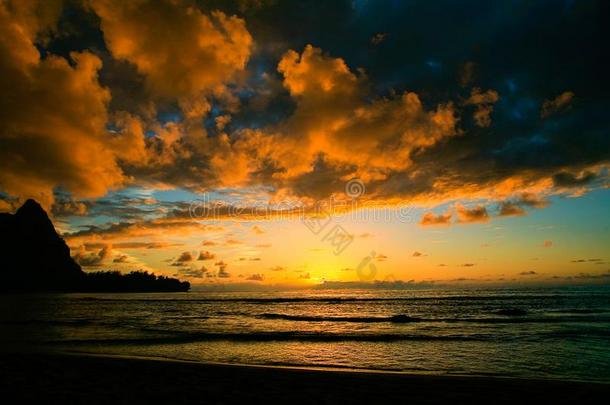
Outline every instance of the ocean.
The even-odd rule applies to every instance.
[[[358,290],[319,290],[291,292],[214,292],[111,294],[7,295],[1,297],[0,321],[4,351],[16,347],[31,349],[155,357],[195,361],[302,367],[380,370],[414,373],[561,379],[610,382],[610,287],[565,288],[467,289],[412,291]]]

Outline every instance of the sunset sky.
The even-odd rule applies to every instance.
[[[0,0],[0,211],[13,211],[29,197],[42,203],[84,270],[144,270],[188,280],[196,287],[238,287],[360,286],[364,283],[402,281],[402,286],[538,283],[607,283],[610,278],[610,156],[607,37],[607,1],[428,1],[132,0]]]

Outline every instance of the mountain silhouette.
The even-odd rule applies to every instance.
[[[13,214],[0,212],[0,292],[32,292],[55,291],[59,292],[82,291],[187,291],[190,287],[190,283],[145,272],[132,272],[125,275],[115,271],[85,273],[70,255],[70,249],[56,231],[46,212],[36,201],[29,199]]]
[[[9,291],[36,291],[71,290],[75,288],[84,274],[79,265],[70,257],[70,250],[66,243],[57,233],[51,221],[42,207],[36,201],[29,199],[14,214],[0,213],[0,266],[4,268],[0,276],[3,281],[0,285],[0,290]]]

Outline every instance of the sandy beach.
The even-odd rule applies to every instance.
[[[425,404],[464,403],[489,403],[506,404],[525,401],[554,403],[589,403],[610,394],[610,385],[593,383],[549,380],[527,380],[506,378],[416,375],[374,372],[299,369],[293,368],[211,364],[144,358],[63,354],[3,354],[0,369],[0,386],[5,396],[16,398],[15,403],[37,402],[52,403],[121,404],[160,403],[182,404],[191,403],[328,403],[420,403]]]

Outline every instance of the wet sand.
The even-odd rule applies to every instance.
[[[528,380],[507,378],[415,375],[393,373],[325,370],[209,364],[156,359],[64,354],[5,354],[0,355],[0,387],[5,397],[15,395],[13,403],[43,403],[124,404],[163,403],[169,404],[286,403],[297,404],[382,403],[438,404],[457,403],[513,404],[517,402],[560,404],[565,403],[592,403],[610,395],[610,384],[546,380]]]

